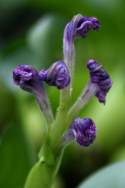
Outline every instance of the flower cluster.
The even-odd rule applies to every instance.
[[[47,85],[55,86],[59,89],[63,89],[63,88],[67,87],[70,82],[70,78],[68,69],[66,65],[63,61],[60,61],[56,62],[49,68],[47,70],[43,69],[38,72],[36,69],[29,65],[19,65],[14,69],[13,73],[13,77],[15,84],[19,86],[23,89],[30,92],[34,92],[36,90],[40,88],[38,87],[42,87],[43,81],[44,81],[49,84]]]
[[[83,38],[87,36],[88,32],[92,30],[96,31],[100,28],[100,24],[98,19],[94,17],[87,17],[79,14],[74,16],[72,20],[67,24],[64,31],[63,44],[63,49],[64,59],[56,62],[51,65],[48,69],[43,69],[39,71],[29,65],[20,65],[15,68],[13,72],[13,79],[16,85],[20,86],[20,88],[33,94],[34,94],[43,112],[46,112],[45,115],[49,120],[52,120],[52,114],[50,109],[51,107],[47,99],[47,95],[45,92],[44,82],[50,86],[54,86],[61,90],[64,90],[63,93],[65,95],[71,83],[73,74],[72,73],[75,61],[74,56],[75,51],[74,44],[74,39],[78,37],[82,37]],[[90,80],[85,90],[83,90],[82,95],[77,99],[75,103],[71,108],[67,108],[68,110],[66,115],[68,116],[70,109],[74,109],[71,111],[79,113],[81,108],[92,96],[96,96],[101,103],[105,103],[106,99],[106,96],[112,85],[112,82],[108,74],[102,67],[102,65],[98,64],[94,59],[90,59],[87,64],[88,69],[90,74]],[[78,118],[73,116],[69,118],[71,119],[70,125],[67,131],[64,137],[65,141],[70,141],[75,139],[77,143],[81,146],[88,146],[93,142],[96,137],[96,127],[94,121],[89,118]],[[65,91],[66,86],[67,88]]]

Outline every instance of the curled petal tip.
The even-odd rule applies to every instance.
[[[24,65],[24,64],[22,65],[18,65],[13,71],[13,79],[15,84],[19,86],[23,89],[30,92],[34,92],[37,88],[40,88],[37,86],[40,86],[40,82],[38,77],[38,73],[36,69],[35,70],[32,66],[28,65]]]
[[[89,17],[83,16],[79,14],[75,16],[74,16],[72,20],[67,24],[65,28],[64,35],[65,39],[69,40],[67,41],[72,41],[74,37],[78,36],[85,37],[86,37],[89,31],[91,30],[95,30],[95,31],[99,29],[100,28],[100,24],[99,20],[95,17]]]
[[[87,64],[87,67],[89,70],[91,83],[95,84],[96,88],[97,88],[95,94],[99,101],[100,102],[105,104],[106,96],[108,92],[112,86],[112,82],[108,73],[103,69],[102,65],[98,64],[95,60],[91,59],[90,59]]]
[[[76,19],[78,20],[76,25],[76,35],[79,35],[83,37],[86,37],[89,31],[92,30],[98,30],[100,27],[100,23],[98,19],[94,17],[90,17],[80,16],[79,19],[80,20]]]
[[[58,61],[56,62],[47,70],[47,74],[45,80],[49,85],[55,86],[59,89],[62,89],[68,86],[70,82],[70,77],[68,69],[66,65],[63,61]]]

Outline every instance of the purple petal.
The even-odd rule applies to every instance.
[[[90,75],[91,83],[96,84],[97,88],[96,86],[97,90],[95,94],[99,101],[100,102],[105,103],[105,99],[108,92],[112,86],[112,82],[109,75],[102,67],[103,66],[98,64],[98,62],[97,64],[95,60],[92,59],[88,61],[87,66],[87,67],[89,70]]]

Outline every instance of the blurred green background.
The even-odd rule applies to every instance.
[[[88,74],[86,68],[86,63],[89,58],[95,58],[110,72],[113,82],[113,86],[107,98],[106,106],[100,105],[94,97],[82,112],[80,117],[93,117],[97,125],[97,139],[93,146],[84,149],[74,144],[71,145],[66,149],[62,164],[60,169],[57,188],[74,188],[90,174],[103,166],[116,161],[125,160],[125,71],[125,24],[125,0],[119,0],[55,0],[0,0],[0,188],[23,188],[26,177],[30,169],[37,159],[37,154],[43,139],[43,129],[44,123],[38,107],[33,97],[29,94],[15,87],[12,81],[12,71],[15,66],[19,64],[31,64],[38,68],[47,67],[55,61],[62,58],[62,44],[63,30],[65,25],[75,14],[80,13],[84,15],[98,17],[101,23],[101,28],[99,32],[93,32],[89,33],[89,37],[85,39],[80,39],[76,41],[76,66],[72,102],[75,100],[88,79]],[[56,111],[58,104],[59,91],[54,88],[47,88],[54,111]]]

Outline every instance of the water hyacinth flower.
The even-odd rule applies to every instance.
[[[90,17],[82,16],[81,14],[77,14],[79,15],[74,16],[72,20],[67,24],[64,30],[63,44],[63,48],[64,60],[69,69],[69,71],[72,79],[72,77],[74,72],[75,62],[75,51],[74,42],[75,38],[80,37],[86,37],[89,31],[94,30],[92,31],[97,31],[100,27],[100,23],[98,19],[94,17]],[[71,79],[70,87],[72,88],[72,81]]]
[[[89,17],[81,16],[81,17],[78,22],[76,26],[76,30],[74,34],[74,36],[77,36],[86,37],[88,33],[90,30],[94,30],[96,31],[100,28],[100,24],[98,19],[94,17]]]
[[[96,128],[95,124],[92,119],[88,118],[77,118],[72,122],[71,126],[68,131],[64,138],[66,142],[68,142],[74,139],[75,139],[78,144],[85,147],[90,146],[88,145],[92,144],[96,137]]]
[[[90,30],[94,30],[97,31],[100,27],[100,23],[98,19],[94,17],[89,17],[83,16],[79,14],[75,16],[74,16],[72,20],[66,25],[64,32],[64,40],[68,40],[66,41],[70,42],[75,39],[75,37],[79,36],[84,37],[86,37],[88,33]]]
[[[48,97],[43,86],[43,82],[40,80],[39,76],[38,71],[31,66],[29,65],[18,65],[13,71],[13,79],[16,85],[17,85],[22,89],[31,93],[35,96],[38,103],[42,112],[43,112],[48,122],[51,122],[53,118],[53,114],[51,108],[48,98]]]
[[[71,108],[68,115],[76,117],[76,115],[86,104],[93,96],[96,96],[98,99],[100,103],[104,103],[105,105],[106,99],[107,94],[112,86],[112,81],[108,73],[103,69],[102,65],[98,64],[95,60],[91,59],[90,59],[87,64],[87,68],[88,68],[90,75],[90,80],[86,87],[83,90],[81,94],[77,99],[76,101]]]
[[[64,39],[64,49],[69,46],[65,45],[68,44],[66,43],[71,44],[75,38],[79,36],[84,37],[86,37],[89,31],[92,30],[97,31],[100,27],[100,23],[98,19],[94,17],[89,17],[83,16],[79,14],[75,16],[74,16],[72,20],[66,25],[64,32],[64,36],[63,41]]]
[[[99,101],[99,102],[104,103],[105,103],[106,97],[106,96],[108,92],[112,86],[112,82],[109,75],[102,67],[102,65],[100,65],[94,60],[92,59],[88,61],[87,66],[88,69],[90,74],[90,84],[94,84],[96,88],[95,94]]]
[[[39,72],[39,76],[41,79],[42,80],[46,81],[48,85],[52,86],[56,86],[58,89],[62,89],[68,86],[70,82],[70,77],[68,69],[66,65],[63,61],[58,61],[54,63],[54,65],[53,63],[51,67],[46,70],[42,70]]]
[[[75,16],[74,16],[72,20],[67,24],[64,30],[64,35],[63,40],[64,44],[63,49],[64,47],[64,52],[69,50],[71,50],[67,48],[69,47],[73,47],[71,46],[75,38],[79,36],[84,37],[86,37],[89,31],[92,30],[97,31],[100,27],[100,23],[98,19],[94,17],[89,17],[83,16],[79,14]],[[64,55],[65,57],[65,54]]]
[[[18,65],[13,71],[13,79],[16,85],[20,86],[22,89],[32,93],[37,92],[39,91],[37,90],[41,90],[42,84],[42,83],[39,78],[37,70],[32,67],[33,66],[27,65]]]

